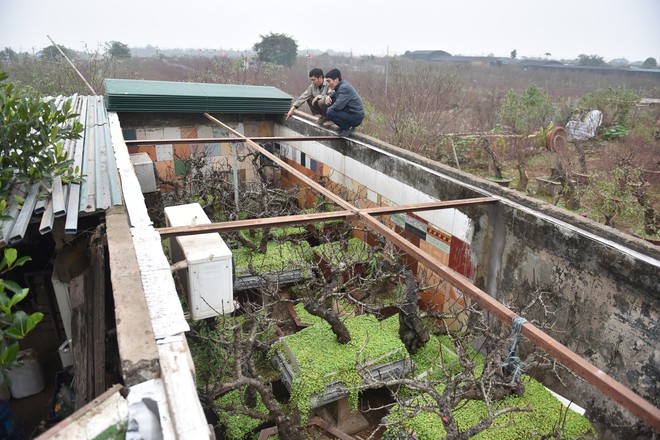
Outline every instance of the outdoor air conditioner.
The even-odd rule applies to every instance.
[[[179,275],[185,289],[192,319],[197,320],[233,312],[234,310],[232,268],[232,253],[218,233],[206,233],[208,234],[187,235],[170,238],[170,256],[173,263],[185,260],[187,264],[187,270],[180,270]],[[199,224],[207,224],[211,222],[198,203],[166,207],[165,212],[167,226],[185,226]]]
[[[141,188],[141,193],[150,193],[158,190],[156,182],[153,162],[146,152],[136,153],[130,155],[130,159],[132,163]]]

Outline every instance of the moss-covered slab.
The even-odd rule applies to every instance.
[[[343,345],[338,343],[328,324],[324,321],[317,322],[295,334],[281,338],[271,351],[275,363],[282,372],[284,382],[290,387],[292,404],[299,408],[302,414],[306,415],[311,408],[348,395],[352,407],[357,407],[357,394],[356,387],[362,382],[356,367],[356,358],[361,363],[367,364],[372,374],[388,375],[393,374],[401,375],[410,370],[410,364],[405,347],[398,337],[398,317],[393,317],[380,322],[371,314],[348,318],[344,321],[352,337],[351,342]],[[287,381],[286,374],[290,376]]]
[[[474,439],[513,440],[539,437],[543,434],[547,435],[557,428],[563,439],[584,439],[595,438],[595,430],[584,416],[569,410],[539,382],[527,376],[522,376],[525,383],[525,394],[520,397],[514,395],[492,403],[492,412],[508,407],[532,408],[533,412],[512,412],[497,419],[489,429],[473,437]],[[440,384],[437,389],[442,390],[441,376],[458,366],[457,359],[450,336],[433,337],[427,345],[413,357],[418,376],[428,377]],[[440,415],[430,412],[425,412],[409,417],[401,407],[394,407],[391,413],[391,420],[405,420],[402,424],[391,427],[383,438],[397,438],[396,433],[403,428],[403,432],[413,430],[417,435],[417,440],[431,440],[444,439],[446,435]],[[488,415],[488,409],[485,402],[473,400],[460,403],[453,414],[459,426],[459,430],[463,431],[476,424]],[[475,351],[474,358],[477,362],[475,373],[479,376],[483,368],[483,359]],[[411,401],[414,407],[415,396],[411,395]],[[444,371],[439,366],[444,366]]]
[[[297,268],[305,268],[312,255],[310,246],[306,241],[290,242],[277,242],[273,241],[268,243],[267,248],[267,252],[263,254],[244,247],[233,251],[235,271],[237,277],[247,276],[255,274],[263,275],[265,273],[288,271]]]
[[[327,261],[332,265],[336,266],[343,265],[350,265],[368,261],[369,255],[369,246],[364,242],[357,238],[352,238],[348,240],[345,250],[343,249],[344,243],[340,242],[331,242],[322,244],[311,249],[315,255]]]

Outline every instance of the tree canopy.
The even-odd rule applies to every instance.
[[[51,45],[44,48],[39,52],[39,56],[43,59],[54,61],[60,61],[63,57],[56,45]],[[71,59],[75,57],[76,54],[74,50],[67,48],[63,46],[59,46],[62,51]]]
[[[130,59],[131,55],[129,47],[125,44],[117,41],[113,41],[106,43],[106,51],[110,58],[115,59]]]
[[[601,56],[595,55],[590,55],[580,54],[578,57],[578,65],[583,66],[596,66],[594,67],[602,66],[606,66],[607,64]]]
[[[295,63],[297,55],[298,46],[295,40],[286,34],[276,34],[271,32],[268,36],[260,35],[262,40],[254,45],[253,49],[257,54],[257,60],[267,62],[279,65],[290,67]]]
[[[511,127],[514,133],[521,134],[529,134],[547,125],[554,116],[555,108],[551,98],[547,92],[531,84],[525,91],[519,92],[512,90],[507,93],[498,112],[498,116],[501,122]]]
[[[0,52],[0,61],[17,61],[18,59],[18,55],[15,51],[8,47],[4,47],[6,48]]]
[[[655,58],[651,57],[648,57],[643,63],[641,67],[644,68],[656,68],[657,66],[657,62]]]

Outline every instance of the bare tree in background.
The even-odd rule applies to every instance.
[[[428,154],[437,145],[438,137],[442,134],[446,127],[460,116],[460,108],[456,105],[462,100],[462,83],[456,72],[450,69],[440,68],[429,63],[401,63],[397,61],[391,64],[386,95],[382,84],[372,81],[369,88],[359,91],[362,95],[374,108],[376,115],[364,122],[374,131],[374,125],[382,125],[388,130],[380,134],[386,141],[421,154]]]

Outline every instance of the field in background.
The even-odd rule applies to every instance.
[[[607,88],[624,88],[643,98],[660,98],[660,74],[633,70],[524,67],[516,64],[509,65],[412,61],[404,58],[348,57],[323,54],[310,58],[299,57],[297,64],[289,68],[258,63],[248,58],[169,57],[141,58],[114,61],[98,56],[75,62],[97,94],[103,94],[103,78],[117,78],[264,85],[277,87],[296,97],[309,85],[308,74],[309,68],[320,67],[325,71],[335,66],[359,92],[367,106],[367,117],[358,131],[482,177],[492,176],[493,161],[484,149],[484,134],[508,133],[498,118],[498,111],[509,90],[523,91],[532,84],[548,93],[557,107],[553,120],[554,125],[565,126],[575,109],[576,103],[588,93]],[[498,154],[502,162],[504,176],[511,179],[510,186],[626,232],[648,239],[660,239],[657,229],[660,206],[660,104],[636,104],[626,117],[625,136],[606,138],[600,134],[593,139],[576,145],[569,144],[564,158],[539,146],[527,152],[529,185],[521,186],[516,144],[509,137],[488,138],[493,151]],[[13,80],[47,95],[91,94],[89,90],[67,63],[29,59],[1,66]],[[541,190],[536,179],[549,177],[557,165],[570,167],[570,176],[575,173],[587,175],[570,195],[578,204],[571,203],[566,194],[548,194]],[[654,223],[656,230],[647,228],[649,222]]]

